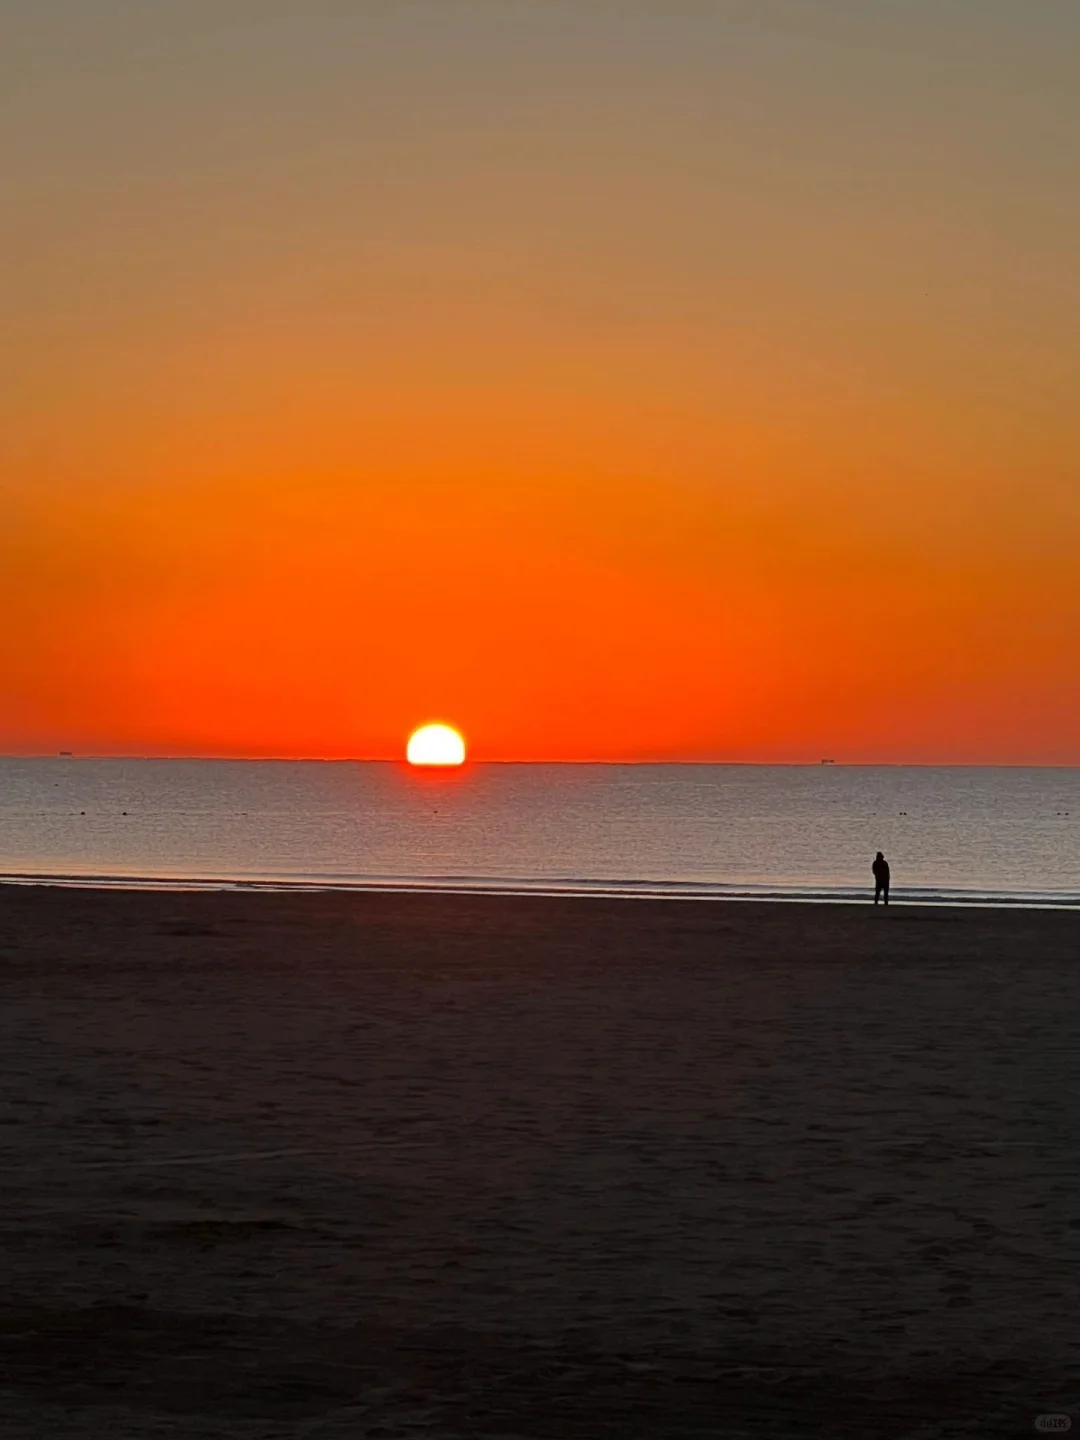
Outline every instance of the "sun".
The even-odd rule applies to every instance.
[[[466,747],[462,734],[446,724],[428,724],[416,730],[409,738],[406,752],[408,763],[419,766],[460,766],[466,758]]]

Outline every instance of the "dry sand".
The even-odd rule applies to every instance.
[[[429,1437],[838,1437],[1027,1435],[1040,1411],[1080,1411],[1080,1044],[1080,914],[935,909],[367,895],[131,894],[0,887],[2,1230],[0,1397],[3,1440],[52,1437]]]

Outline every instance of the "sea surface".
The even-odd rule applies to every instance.
[[[313,886],[603,894],[855,899],[866,897],[874,852],[882,848],[893,866],[893,899],[1080,906],[1080,769],[659,765],[469,765],[458,771],[420,771],[392,763],[56,759],[0,759],[0,877],[23,879],[50,877],[81,883]]]

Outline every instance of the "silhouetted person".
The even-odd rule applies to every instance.
[[[885,905],[889,904],[890,867],[883,854],[879,850],[871,867],[875,882],[875,891],[874,902],[876,906],[882,898]]]

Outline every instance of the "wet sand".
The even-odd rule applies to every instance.
[[[4,1439],[394,1436],[651,1440],[655,1437],[915,1437],[1031,1434],[1039,1412],[1080,1412],[1080,1044],[1080,914],[936,909],[371,895],[135,894],[0,887],[0,1256],[0,1406]]]

